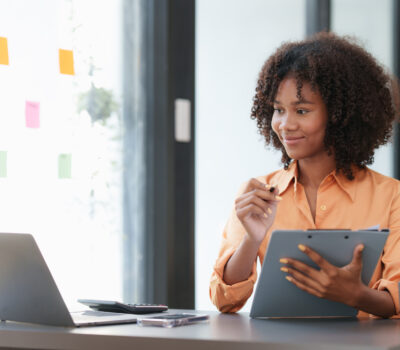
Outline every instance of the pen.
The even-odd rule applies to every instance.
[[[274,186],[272,186],[269,190],[270,193],[273,193],[274,192],[276,187]],[[275,195],[275,199],[281,201],[282,199],[282,197],[278,195]]]

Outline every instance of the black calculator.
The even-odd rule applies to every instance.
[[[163,312],[168,310],[168,306],[161,304],[129,304],[116,301],[99,300],[85,299],[78,299],[78,302],[90,307],[90,308],[98,311],[120,313],[141,314],[158,313]]]

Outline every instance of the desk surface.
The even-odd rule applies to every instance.
[[[324,350],[337,349],[400,349],[400,320],[316,319],[292,319],[256,320],[250,319],[246,313],[236,314],[220,314],[216,312],[204,312],[210,315],[210,322],[168,329],[156,327],[140,327],[135,324],[77,328],[72,329],[5,322],[0,323],[0,349],[10,348],[29,349],[156,349],[164,350],[171,349],[177,350],[182,349],[189,350],[205,349],[209,350],[264,349],[309,349],[320,349]]]

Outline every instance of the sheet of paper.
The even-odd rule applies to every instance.
[[[378,224],[376,225],[374,225],[364,229],[362,230],[369,231],[378,231],[380,229],[380,225]]]
[[[0,178],[6,178],[7,176],[7,151],[0,151]]]
[[[5,65],[9,65],[9,60],[8,47],[7,38],[3,37],[0,37],[0,64]]]
[[[61,179],[66,179],[71,178],[71,168],[72,158],[71,154],[60,154],[58,158],[58,177]]]
[[[62,74],[75,75],[74,68],[73,51],[69,50],[59,49],[59,59],[60,73]]]
[[[40,113],[40,103],[38,102],[26,101],[25,111],[26,127],[31,128],[39,128],[40,126],[40,117],[39,119]]]

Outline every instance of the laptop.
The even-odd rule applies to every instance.
[[[105,312],[88,310],[80,312],[69,312],[44,259],[32,235],[16,233],[0,233],[0,320],[22,322],[56,326],[75,327],[130,323],[134,323],[138,320],[136,315]]]

